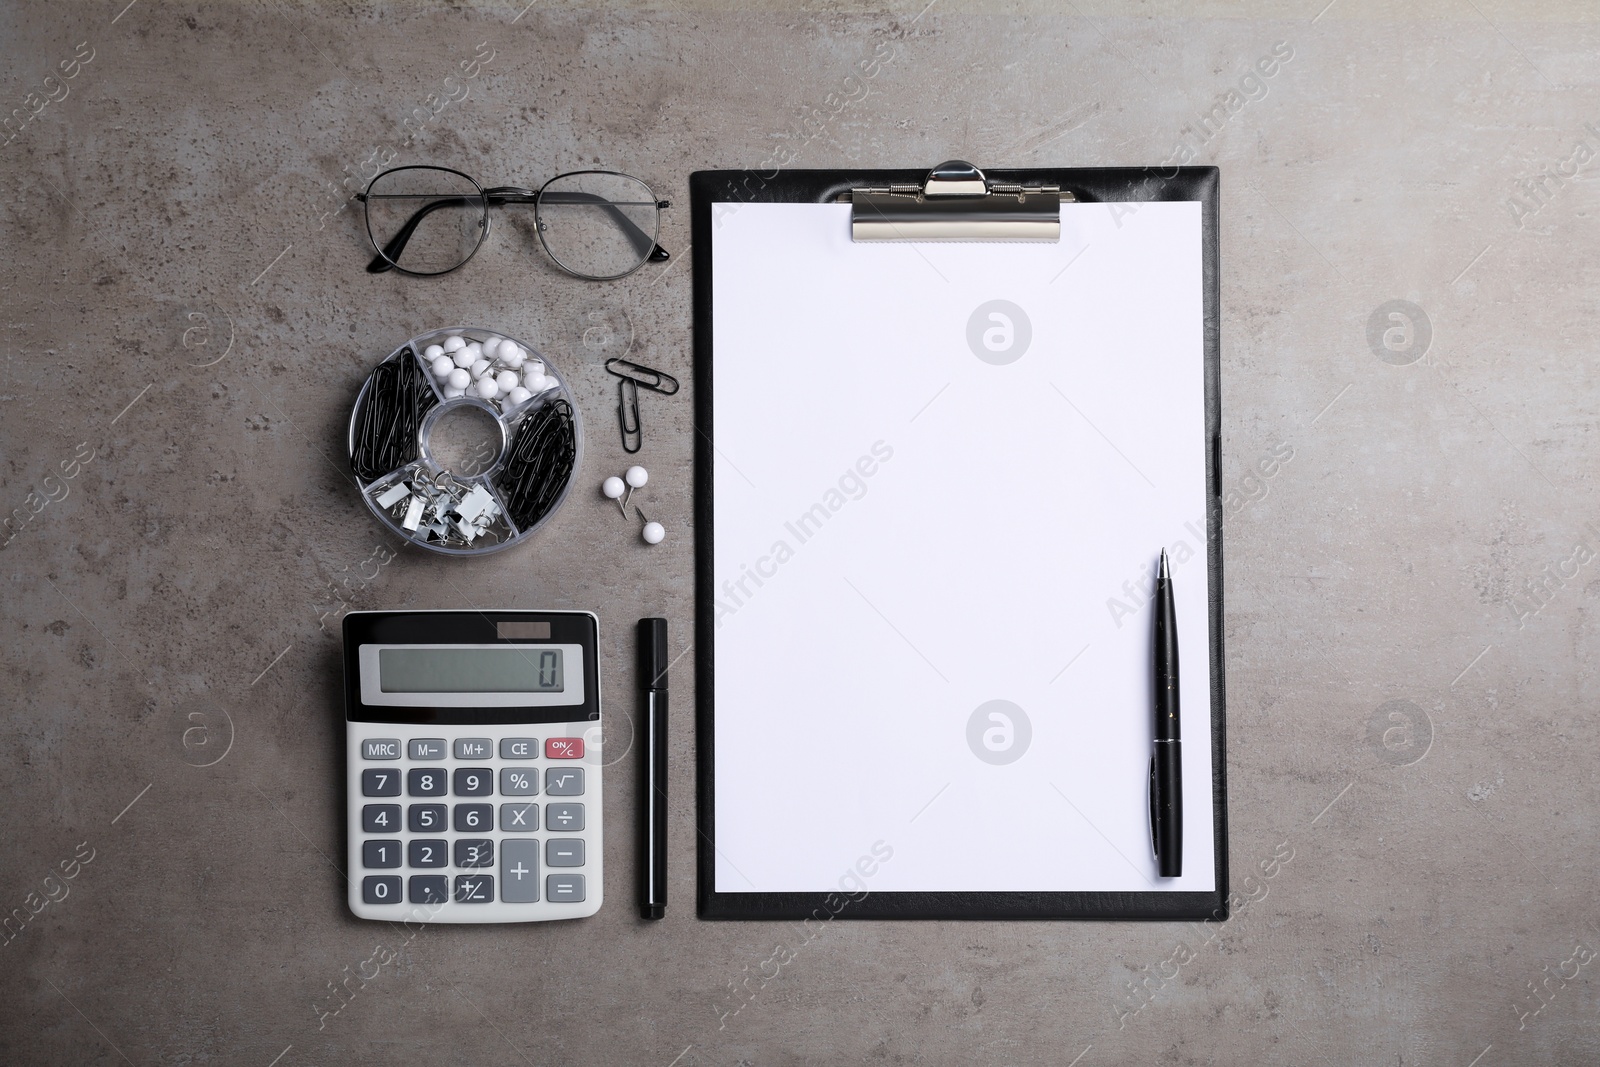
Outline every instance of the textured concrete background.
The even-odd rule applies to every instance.
[[[1404,12],[1380,1],[1034,6],[986,12],[958,2],[751,12],[690,0],[637,10],[515,0],[467,5],[96,2],[8,4],[0,14],[4,69],[2,447],[5,716],[0,907],[30,920],[0,946],[0,1061],[35,1064],[764,1064],[834,1062],[1421,1064],[1459,1067],[1597,1061],[1596,640],[1600,630],[1600,396],[1596,375],[1600,34],[1592,5],[1440,0]],[[702,166],[756,166],[784,147],[801,166],[1157,164],[1187,146],[1195,161],[1221,165],[1231,864],[1242,902],[1226,925],[832,923],[771,978],[786,926],[699,923],[693,916],[691,652],[675,674],[672,912],[657,926],[633,918],[632,755],[607,781],[609,905],[587,923],[401,931],[352,919],[344,908],[339,638],[318,623],[353,607],[566,606],[600,612],[612,755],[627,741],[633,619],[664,612],[680,649],[692,631],[687,173]],[[492,325],[540,346],[574,381],[590,432],[580,491],[537,543],[478,564],[401,553],[381,568],[367,561],[388,541],[350,486],[341,441],[353,392],[375,361],[415,331],[460,322]],[[677,259],[610,285],[568,279],[508,227],[465,270],[436,281],[369,275],[355,191],[389,155],[519,184],[595,163],[638,174],[674,201],[661,239]],[[590,487],[623,466],[602,361],[632,353],[686,378],[679,398],[645,397],[647,503],[668,527],[668,543],[650,550]],[[492,52],[466,96],[408,128],[413,108],[435,108],[460,60]],[[330,992],[380,947],[395,957],[341,1005]],[[864,83],[845,79],[877,48],[893,56]],[[1277,46],[1293,52],[1268,79],[1245,78]]]

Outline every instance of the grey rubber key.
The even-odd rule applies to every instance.
[[[530,903],[539,901],[538,867],[539,863],[539,844],[537,840],[522,838],[509,838],[501,840],[501,901],[508,903]]]
[[[509,832],[532,833],[538,831],[539,806],[534,803],[501,803],[500,808],[500,832]]]
[[[514,759],[518,760],[535,759],[538,755],[538,740],[534,738],[502,738],[499,743],[500,755],[502,759]]]
[[[446,796],[448,783],[445,768],[412,768],[407,771],[407,785],[409,796]]]
[[[361,773],[362,792],[365,797],[391,797],[400,795],[400,773],[398,769],[365,769]]]
[[[500,795],[519,796],[538,795],[538,771],[533,768],[514,768],[508,767],[500,769]]]
[[[362,742],[362,750],[363,758],[367,760],[391,760],[400,758],[400,743],[398,739],[367,739]]]
[[[545,829],[551,831],[581,831],[585,829],[585,809],[583,803],[552,803],[546,806]]]
[[[462,838],[454,840],[454,865],[461,868],[486,867],[493,865],[494,847],[494,839],[475,839]]]
[[[584,794],[584,770],[580,767],[552,767],[546,769],[545,780],[545,791],[548,796],[576,796]]]
[[[367,840],[362,843],[364,867],[370,869],[395,868],[400,866],[401,850],[401,842],[396,839],[387,839],[383,840]]]
[[[409,877],[409,899],[412,904],[447,903],[449,893],[448,878],[443,875],[414,875]]]
[[[546,843],[546,862],[548,867],[571,867],[582,866],[585,861],[585,844],[584,839],[549,839]]]
[[[546,880],[546,890],[547,900],[554,903],[583,902],[585,895],[584,876],[577,874],[550,874]]]
[[[491,758],[493,750],[492,741],[486,738],[459,738],[455,740],[454,749],[456,758],[478,760]]]
[[[448,841],[444,839],[428,839],[418,838],[407,841],[408,861],[410,867],[422,868],[444,867],[448,865]]]
[[[443,760],[446,756],[446,745],[444,739],[410,739],[409,744],[409,755],[412,760]]]
[[[401,878],[397,876],[367,876],[362,880],[363,902],[367,904],[394,904],[403,903],[401,896]]]
[[[456,875],[455,880],[455,902],[460,903],[491,903],[494,899],[494,877],[490,875]]]
[[[455,795],[472,797],[492,795],[494,788],[494,776],[492,770],[486,767],[456,768],[453,773],[453,791]]]
[[[447,826],[447,806],[442,804],[410,804],[408,808],[408,827],[411,833],[434,833],[443,832]]]
[[[482,803],[478,804],[455,804],[453,812],[453,827],[456,833],[478,833],[492,831],[494,822],[494,809],[492,804]]]
[[[366,804],[362,808],[363,831],[367,833],[382,834],[398,832],[400,808],[398,804]]]

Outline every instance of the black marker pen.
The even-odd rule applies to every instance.
[[[642,757],[641,856],[641,915],[648,919],[664,918],[667,896],[667,831],[666,812],[667,790],[667,621],[663,618],[644,618],[638,622],[638,675],[643,701],[645,740]]]

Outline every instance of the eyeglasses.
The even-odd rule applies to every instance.
[[[666,261],[670,255],[656,243],[661,210],[671,206],[639,179],[615,172],[596,170],[569,172],[550,179],[537,190],[514,187],[483,188],[471,177],[453,169],[430,166],[407,166],[380,172],[357,198],[365,204],[367,230],[376,255],[366,268],[371,274],[395,270],[413,276],[436,276],[454,271],[471,259],[490,231],[489,207],[533,204],[536,234],[549,257],[566,273],[589,280],[611,280],[631,274],[649,261]]]

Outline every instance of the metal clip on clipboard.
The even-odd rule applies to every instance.
[[[989,180],[977,166],[956,159],[933,167],[924,184],[902,183],[854,188],[839,197],[852,203],[852,238],[856,241],[1059,241],[1061,202],[1076,202],[1073,194],[1052,183],[1029,184]]]

